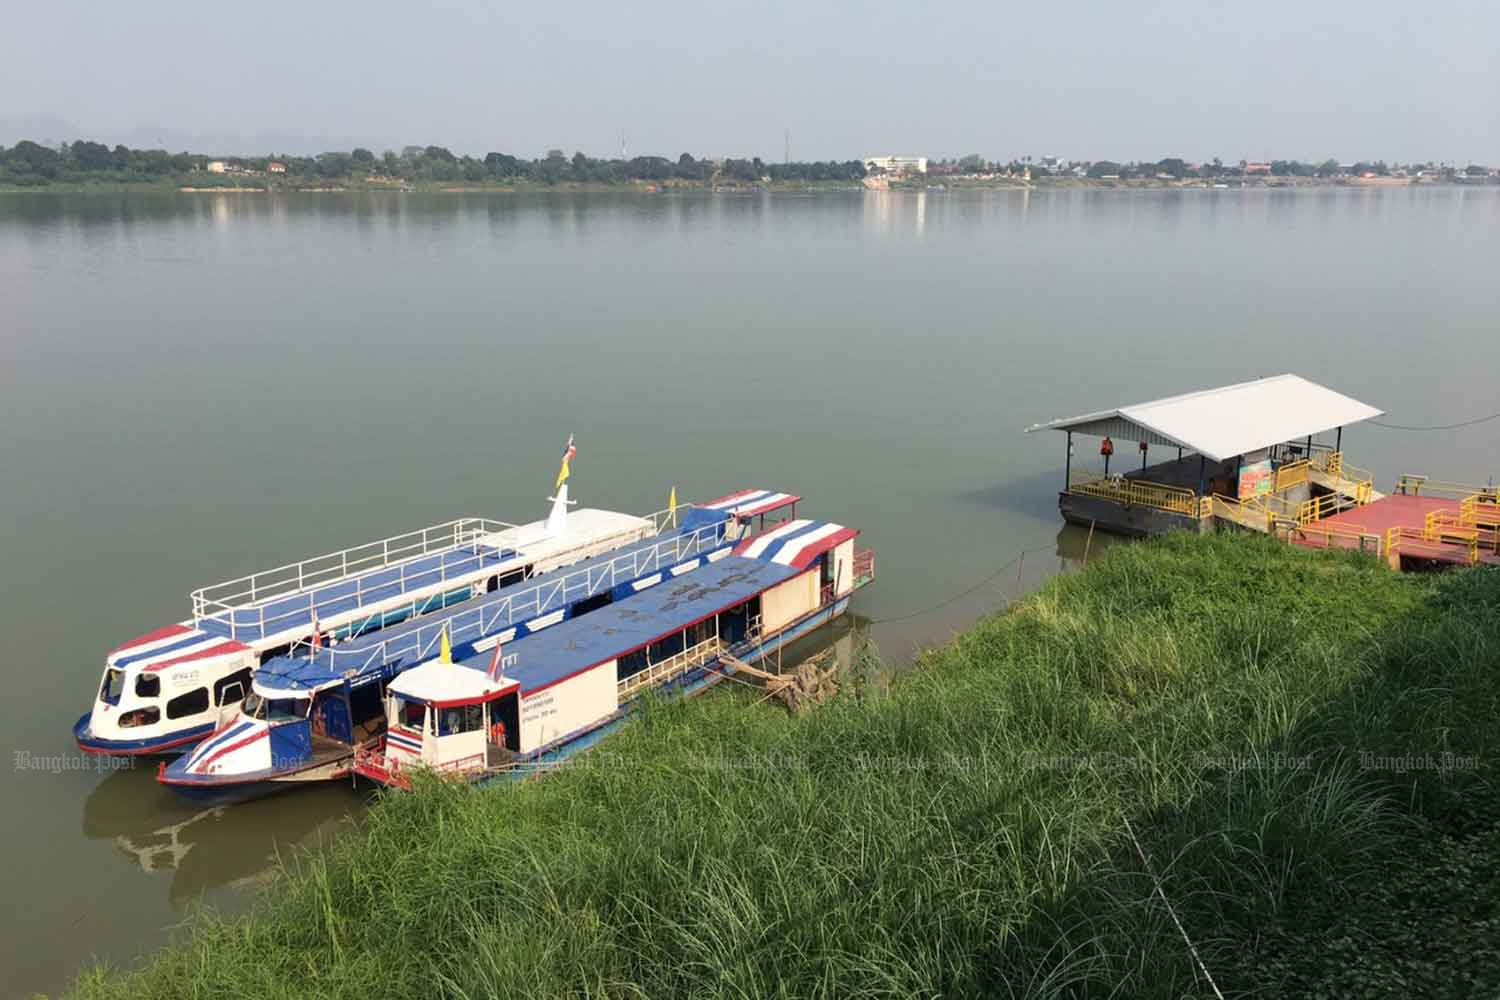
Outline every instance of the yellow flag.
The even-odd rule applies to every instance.
[[[568,480],[570,473],[569,465],[571,458],[577,455],[573,437],[571,433],[562,458],[561,464],[554,488],[558,489]]]
[[[445,624],[441,635],[440,656],[441,661],[450,664],[453,662],[451,644],[447,625]]]
[[[669,497],[669,512],[672,524],[676,527],[677,519],[676,513],[677,501],[676,487],[674,483],[671,489]]]

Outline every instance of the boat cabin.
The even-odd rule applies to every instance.
[[[419,766],[440,772],[481,772],[495,767],[512,757],[519,748],[519,682],[439,659],[430,661],[399,675],[388,685],[386,701],[387,727],[384,752],[359,753],[355,762],[359,771],[388,784],[407,787],[411,768]]]

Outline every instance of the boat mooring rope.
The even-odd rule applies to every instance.
[[[906,614],[870,619],[870,624],[880,624],[904,621],[924,616],[948,606],[980,589],[990,583],[1019,562],[1028,554],[1044,551],[1056,547],[1055,542],[1022,550],[993,573],[972,586],[933,606]]]
[[[1382,428],[1416,432],[1445,431],[1459,429],[1485,423],[1500,418],[1500,413],[1495,413],[1490,415],[1452,424],[1424,426],[1392,424],[1374,420],[1366,421]]]

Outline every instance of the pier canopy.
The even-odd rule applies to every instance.
[[[1050,429],[1182,448],[1215,461],[1223,461],[1273,446],[1330,431],[1381,415],[1383,411],[1294,374],[1284,374],[1033,425],[1027,432]]]

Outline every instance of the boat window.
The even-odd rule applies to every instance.
[[[617,677],[620,681],[639,672],[647,667],[646,651],[642,648],[619,658],[617,662]]]
[[[301,720],[307,717],[311,699],[301,698],[288,698],[286,699],[268,699],[266,717],[269,722],[284,722]]]
[[[216,705],[221,706],[239,701],[243,698],[250,685],[251,673],[250,668],[246,668],[221,678],[213,684],[214,701]]]
[[[689,627],[685,630],[686,642],[687,647],[695,647],[700,644],[716,637],[718,633],[717,622],[716,618],[710,618]]]
[[[478,731],[483,728],[483,719],[482,704],[444,708],[439,711],[438,736],[445,736],[468,732]]]
[[[399,706],[398,719],[400,724],[408,728],[420,730],[423,726],[425,707],[424,703],[398,699]]]
[[[252,690],[245,698],[241,708],[242,714],[247,718],[264,720],[265,716],[265,699]]]
[[[110,668],[106,671],[100,694],[101,700],[113,705],[118,703],[124,689],[125,679],[125,672],[117,668]]]
[[[175,719],[197,714],[206,711],[209,706],[209,692],[205,686],[176,697],[167,702],[167,719]]]
[[[143,673],[137,675],[135,683],[135,693],[138,698],[157,698],[160,693],[160,677],[156,674]]]
[[[121,714],[118,725],[122,728],[131,728],[155,724],[160,718],[160,708],[154,707],[138,709]]]

